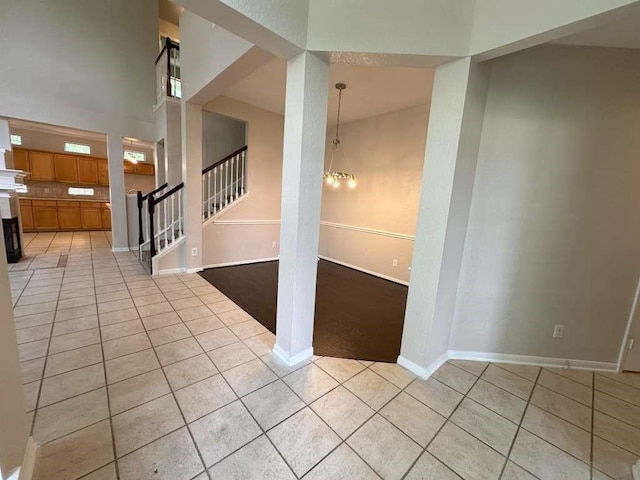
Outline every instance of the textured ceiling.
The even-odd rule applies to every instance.
[[[341,120],[346,122],[381,114],[430,102],[433,78],[433,70],[428,68],[412,68],[332,64],[330,70],[329,94],[329,124],[335,124],[337,97],[337,91],[333,86],[338,82],[347,83],[347,88],[343,94]],[[229,97],[280,114],[284,113],[286,74],[286,61],[278,58],[274,58],[268,63],[240,81],[223,94]]]

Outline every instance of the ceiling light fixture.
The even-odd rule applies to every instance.
[[[342,83],[338,83],[334,86],[339,92],[336,131],[336,135],[333,141],[334,147],[331,154],[329,169],[323,173],[323,177],[328,185],[338,188],[340,185],[340,180],[347,179],[350,188],[355,188],[356,184],[355,177],[353,174],[336,171],[333,170],[333,164],[337,151],[342,156],[343,164],[346,159],[343,151],[340,147],[339,131],[340,119],[341,99],[342,93],[346,88],[346,84]]]
[[[125,137],[125,139],[128,139],[130,143],[130,149],[129,151],[125,150],[124,153],[124,160],[128,161],[134,164],[138,164],[138,159],[134,156],[132,151],[133,149],[133,141],[134,139],[129,137]]]

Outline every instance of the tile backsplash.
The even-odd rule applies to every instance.
[[[20,198],[44,198],[74,200],[91,200],[103,202],[110,202],[109,187],[92,185],[87,187],[76,185],[72,185],[55,182],[32,182],[28,180],[24,182],[28,188],[28,193],[20,193]],[[94,196],[78,195],[70,195],[68,192],[69,187],[91,188],[94,189]]]

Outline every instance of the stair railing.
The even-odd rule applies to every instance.
[[[247,188],[246,178],[247,174],[247,168],[246,159],[248,147],[245,146],[234,152],[203,170],[202,172],[203,202],[202,206],[203,210],[203,222],[220,211],[246,194]]]
[[[180,45],[167,37],[160,53],[156,59],[156,104],[160,104],[165,97],[181,98],[180,50]]]
[[[150,250],[151,258],[160,253],[184,235],[184,225],[183,202],[184,183],[181,183],[161,195],[156,199],[153,195],[149,195],[148,202],[150,237]]]
[[[137,191],[138,222],[139,234],[139,246],[146,242],[145,238],[149,240],[148,206],[147,201],[150,196],[160,194],[169,185],[166,183],[161,186],[150,192],[145,195],[143,195],[141,191]]]

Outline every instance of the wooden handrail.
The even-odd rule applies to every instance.
[[[184,187],[184,183],[180,183],[167,192],[162,195],[156,199],[151,196],[149,200],[150,207],[159,203],[175,193]]]
[[[160,59],[165,51],[169,49],[175,49],[179,51],[180,47],[178,43],[174,42],[168,37],[166,37],[165,45],[163,47],[161,51],[158,55],[155,61],[156,65]]]
[[[204,169],[203,169],[202,173],[203,175],[223,163],[227,161],[241,153],[248,150],[248,146],[245,146],[241,148],[230,154],[208,167]]]
[[[168,183],[165,183],[165,184],[150,192],[145,195],[142,196],[142,201],[145,201],[150,195],[154,195],[168,186]]]

